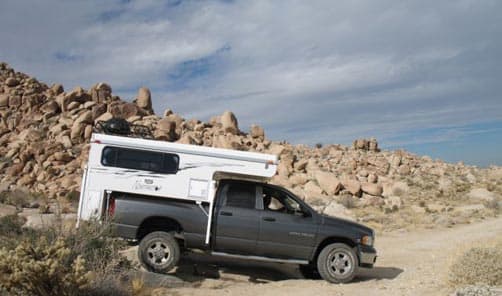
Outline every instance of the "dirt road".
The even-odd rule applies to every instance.
[[[380,254],[375,268],[362,270],[353,283],[342,285],[333,285],[321,280],[303,280],[295,266],[276,264],[269,264],[231,260],[194,254],[184,258],[174,275],[190,283],[185,287],[166,290],[169,295],[237,295],[241,296],[294,295],[449,295],[452,291],[446,283],[449,261],[458,250],[464,246],[502,236],[502,218],[497,218],[475,224],[415,232],[390,233],[377,237],[376,246]]]

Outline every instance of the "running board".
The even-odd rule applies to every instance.
[[[211,255],[232,258],[243,259],[259,261],[270,262],[278,263],[299,264],[306,265],[310,263],[306,260],[288,259],[279,259],[266,257],[256,256],[249,256],[243,255],[231,254],[220,252],[211,252]]]

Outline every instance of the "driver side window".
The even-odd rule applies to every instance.
[[[263,187],[263,207],[265,211],[279,212],[283,213],[294,214],[298,210],[300,206],[297,202],[292,199],[285,193],[275,189],[266,187]]]

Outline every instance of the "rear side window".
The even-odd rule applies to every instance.
[[[106,147],[103,149],[101,163],[105,166],[110,166],[130,169],[150,171],[167,174],[175,174],[178,170],[179,162],[179,158],[176,154],[156,152],[132,149],[128,149],[115,147]]]
[[[226,198],[226,206],[230,206],[234,207],[254,209],[256,201],[256,186],[249,184],[240,184],[234,183],[229,185]]]

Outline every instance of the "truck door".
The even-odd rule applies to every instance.
[[[219,194],[219,206],[216,212],[216,234],[214,250],[221,252],[247,255],[245,254],[256,254],[256,247],[259,231],[259,212],[256,208],[257,196],[257,187],[255,184],[242,182],[231,182],[223,185]]]
[[[261,256],[286,259],[308,259],[313,251],[318,226],[311,215],[302,211],[299,203],[286,192],[273,187],[263,186],[263,193],[262,197],[263,203],[260,202],[261,213],[260,218],[260,230],[257,249]]]

